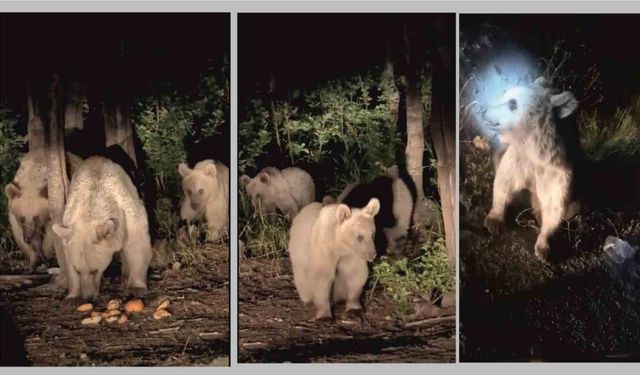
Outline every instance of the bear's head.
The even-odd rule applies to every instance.
[[[199,168],[190,169],[186,163],[181,163],[179,166],[179,172],[182,177],[182,187],[184,195],[189,199],[191,208],[195,211],[200,211],[204,209],[209,198],[216,192],[213,190],[218,188],[218,186],[215,182],[217,177],[217,170],[215,164],[211,163],[206,164]]]
[[[98,296],[101,278],[105,270],[111,262],[114,253],[121,250],[123,245],[124,229],[120,227],[124,224],[122,219],[110,218],[105,220],[95,220],[91,222],[68,227],[57,224],[52,224],[52,230],[60,237],[69,269],[69,273],[73,272],[80,279],[81,295],[83,299],[90,300]]]
[[[552,121],[564,118],[572,114],[578,106],[578,102],[569,90],[555,95],[551,86],[545,78],[541,77],[528,86],[517,86],[507,90],[499,100],[486,108],[483,112],[483,120],[486,125],[502,133],[510,131],[545,125]]]
[[[247,175],[241,175],[240,182],[248,196],[250,197],[255,208],[262,212],[275,212],[277,205],[277,189],[276,185],[279,172],[276,168],[268,167],[262,170],[256,177],[252,178]]]
[[[365,261],[372,262],[375,258],[377,254],[374,239],[376,230],[375,225],[374,218],[378,213],[380,209],[380,201],[373,197],[363,209],[350,209],[347,205],[339,204],[336,211],[338,226],[336,233],[336,239],[343,249],[349,249],[350,252],[354,252]]]
[[[12,182],[5,186],[5,193],[8,199],[9,212],[15,217],[22,230],[23,240],[26,244],[31,244],[32,242],[41,240],[43,236],[45,227],[49,220],[49,213],[47,187],[45,186],[40,189],[27,189],[20,187],[16,182]]]

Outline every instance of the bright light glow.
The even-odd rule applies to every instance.
[[[484,137],[490,140],[493,149],[499,145],[496,129],[489,126],[482,121],[482,111],[499,102],[504,94],[510,89],[517,86],[526,86],[533,82],[538,76],[538,69],[533,59],[524,50],[512,48],[503,51],[490,58],[487,58],[485,63],[478,66],[473,78],[464,90],[469,103],[474,103],[469,106],[469,113],[476,130]]]

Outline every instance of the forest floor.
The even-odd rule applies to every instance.
[[[382,290],[377,289],[364,305],[366,310],[363,321],[346,317],[338,306],[336,319],[332,322],[312,322],[313,309],[301,302],[294,287],[289,258],[270,259],[247,258],[240,260],[239,289],[239,362],[455,362],[456,329],[455,306],[439,310],[438,314],[432,314],[428,317],[408,316],[400,313],[395,302],[384,295]],[[371,290],[366,290],[366,296],[371,295]]]
[[[131,314],[128,322],[123,324],[102,322],[97,325],[82,325],[81,320],[90,314],[76,311],[77,306],[63,300],[64,294],[54,294],[38,286],[48,282],[48,275],[35,276],[26,281],[20,277],[26,270],[24,261],[5,261],[0,266],[0,283],[2,318],[2,364],[52,366],[228,366],[230,338],[229,321],[229,246],[208,244],[195,248],[203,261],[193,265],[150,270],[149,293],[144,297],[145,309],[140,313]],[[108,269],[102,282],[100,296],[94,304],[96,310],[104,311],[108,300],[122,297],[117,267]],[[159,320],[152,318],[155,307],[164,299],[170,299],[169,310],[173,316]]]
[[[571,220],[564,223],[556,237],[551,243],[551,255],[548,263],[540,261],[532,254],[537,232],[537,225],[531,213],[522,207],[510,209],[505,220],[506,229],[498,236],[492,237],[483,226],[483,220],[491,205],[493,166],[489,154],[476,149],[468,143],[461,143],[460,232],[460,361],[511,361],[634,360],[640,359],[640,252],[624,263],[613,268],[603,248],[606,236],[617,236],[636,246],[640,237],[640,212],[617,212],[591,208],[588,202],[582,202],[581,212]]]

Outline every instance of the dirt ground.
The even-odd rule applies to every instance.
[[[483,226],[483,220],[490,207],[493,170],[489,155],[473,148],[468,144],[461,144],[460,269],[460,357],[461,361],[558,361],[591,360],[619,361],[640,359],[640,278],[633,274],[640,269],[640,254],[625,263],[628,268],[610,269],[603,247],[606,236],[618,236],[634,244],[640,236],[640,213],[625,213],[594,209],[585,201],[580,214],[564,224],[551,244],[552,253],[548,263],[541,262],[532,253],[538,230],[533,216],[521,208],[513,208],[506,216],[506,228],[499,236],[491,237]]]
[[[145,308],[143,312],[131,315],[130,320],[124,324],[102,322],[94,326],[81,325],[81,320],[89,315],[76,311],[76,306],[64,301],[62,294],[53,295],[37,286],[48,281],[48,276],[42,275],[27,283],[8,280],[7,275],[24,274],[24,262],[6,262],[1,265],[0,272],[4,277],[0,285],[1,291],[3,363],[18,365],[49,366],[227,366],[229,362],[229,248],[225,245],[207,245],[196,248],[204,260],[196,265],[150,271],[149,292],[144,300]],[[93,302],[97,311],[104,311],[109,299],[122,297],[117,269],[108,269],[103,280],[98,301]],[[172,302],[168,309],[173,316],[157,321],[152,317],[156,306],[166,297]]]
[[[338,306],[336,321],[319,323],[311,322],[313,312],[311,307],[305,307],[299,298],[295,289],[288,257],[271,260],[250,258],[240,260],[239,289],[239,362],[455,362],[455,308],[444,309],[435,317],[403,316],[398,310],[395,303],[384,295],[382,290],[376,289],[365,305],[364,321],[346,318]],[[371,290],[366,290],[366,296],[371,295]]]

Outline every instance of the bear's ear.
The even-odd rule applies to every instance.
[[[21,193],[21,189],[20,188],[16,183],[12,182],[11,182],[5,186],[5,193],[9,200],[12,200],[19,197]]]
[[[114,218],[110,218],[96,225],[95,230],[95,238],[94,243],[100,241],[104,239],[107,240],[111,238],[115,233],[117,229],[117,222]]]
[[[564,118],[570,115],[575,111],[578,106],[578,101],[571,92],[566,91],[559,94],[551,96],[551,103],[554,108],[557,108],[559,118]]]
[[[352,213],[350,209],[347,205],[341,204],[338,207],[336,214],[337,216],[338,223],[341,224],[343,223],[351,217]]]
[[[48,187],[46,184],[40,191],[39,193],[40,197],[48,199]]]
[[[240,182],[242,187],[246,187],[251,181],[251,177],[250,177],[247,175],[242,175],[240,178]]]
[[[261,182],[265,184],[269,184],[271,179],[270,175],[266,173],[260,173],[259,177]]]
[[[188,166],[186,163],[181,163],[178,168],[179,174],[183,177],[187,177],[192,171]]]
[[[327,195],[323,197],[322,204],[323,206],[331,204],[335,204],[337,201],[335,198],[329,195]]]
[[[217,169],[215,165],[216,164],[210,164],[206,166],[203,171],[207,176],[215,178],[217,174]]]
[[[71,228],[65,227],[56,223],[55,222],[52,226],[52,230],[62,239],[67,240],[71,235],[73,231]]]
[[[380,203],[378,199],[376,198],[372,198],[367,205],[363,210],[363,212],[371,216],[376,216],[378,213],[380,209]]]

